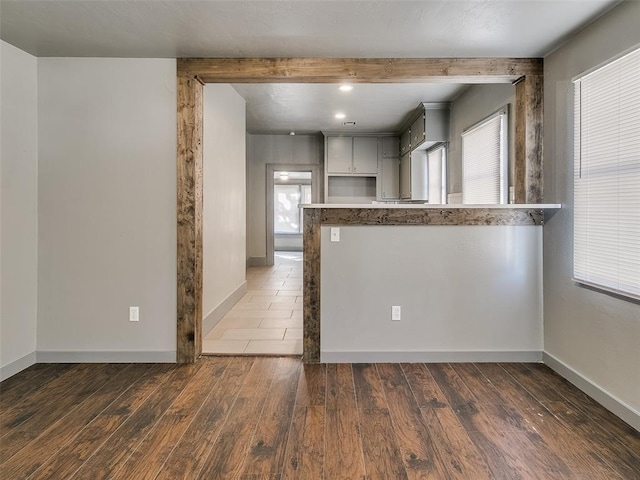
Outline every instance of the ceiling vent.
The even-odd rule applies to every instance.
[[[355,126],[356,124],[356,122],[352,121],[347,121],[343,122],[343,125],[346,126]]]

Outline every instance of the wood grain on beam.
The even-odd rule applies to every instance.
[[[206,83],[333,83],[347,81],[351,83],[399,83],[420,82],[489,83],[510,82],[527,75],[541,75],[543,66],[541,59],[531,58],[430,58],[423,59],[405,58],[209,58],[187,58],[178,60],[178,74],[190,77],[196,76]]]
[[[428,225],[542,225],[544,220],[544,210],[532,208],[506,209],[478,208],[445,208],[439,209],[396,209],[374,208],[320,208],[320,224],[325,225],[411,225],[417,226]]]
[[[303,362],[308,363],[320,363],[320,293],[321,267],[320,263],[321,245],[320,211],[316,209],[304,209],[303,234],[303,338]]]
[[[516,84],[515,152],[514,183],[515,203],[535,204],[543,202],[543,77],[539,75],[529,75]]]
[[[201,353],[202,303],[202,132],[203,86],[197,79],[178,75],[177,86],[177,146],[177,336],[177,362],[182,363],[193,363]]]

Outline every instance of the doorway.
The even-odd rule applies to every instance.
[[[274,266],[275,252],[302,252],[302,210],[297,205],[301,203],[320,203],[320,166],[315,164],[266,164],[266,266]]]

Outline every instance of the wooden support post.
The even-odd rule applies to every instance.
[[[320,209],[304,209],[303,235],[304,239],[303,266],[303,359],[304,363],[320,363],[320,292],[321,270],[321,234]]]
[[[542,203],[543,199],[543,102],[543,75],[527,75],[516,84],[515,159],[514,177],[515,197],[515,203],[530,204]]]
[[[203,121],[203,85],[195,77],[179,76],[177,82],[177,270],[177,363],[193,363],[201,353],[202,321],[202,206],[203,192],[202,177],[203,155],[202,147]]]

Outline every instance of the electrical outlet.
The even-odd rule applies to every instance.
[[[401,319],[401,306],[392,306],[392,321],[400,321]]]
[[[330,232],[330,241],[333,242],[340,242],[340,228],[336,227],[331,227]]]
[[[138,322],[139,320],[139,307],[135,306],[130,306],[129,309],[129,321],[132,322]]]

